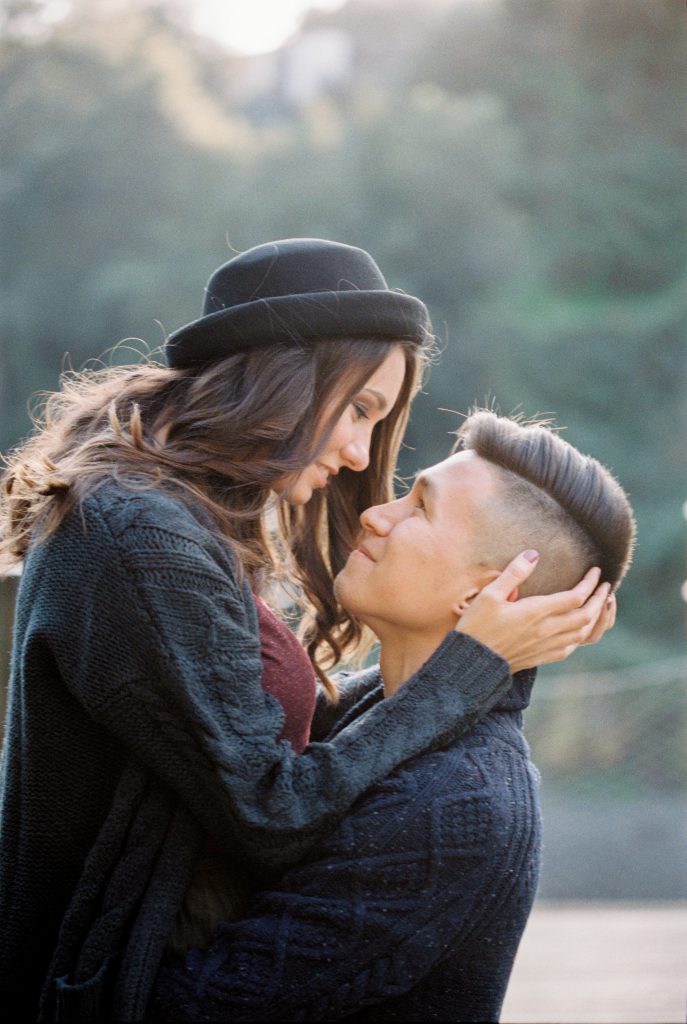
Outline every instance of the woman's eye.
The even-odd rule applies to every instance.
[[[416,509],[424,512],[425,510],[425,504],[423,499],[421,498],[417,498],[415,503],[415,507]]]
[[[359,403],[353,403],[353,406],[356,413],[356,417],[359,419],[369,419],[369,414],[367,408],[363,405]]]

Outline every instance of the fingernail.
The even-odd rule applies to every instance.
[[[531,563],[535,563],[540,558],[539,552],[533,549],[529,549],[524,552],[525,559]]]

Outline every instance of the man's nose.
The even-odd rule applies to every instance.
[[[381,536],[387,536],[391,531],[395,523],[396,519],[393,513],[395,502],[373,506],[362,512],[359,518],[360,522],[364,529],[371,533]]]

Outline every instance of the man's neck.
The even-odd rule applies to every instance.
[[[378,633],[380,641],[380,669],[383,682],[385,697],[389,697],[425,663],[444,639],[445,633],[435,637],[425,634],[418,636],[404,632],[397,635],[385,631],[383,635]]]

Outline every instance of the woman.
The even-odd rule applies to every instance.
[[[18,1015],[46,1019],[139,1019],[195,864],[208,849],[223,852],[230,864],[272,869],[295,862],[367,787],[410,756],[460,734],[510,686],[510,671],[563,656],[576,644],[603,631],[610,613],[599,619],[598,595],[581,608],[596,582],[592,576],[570,593],[567,613],[551,616],[523,601],[516,619],[478,601],[423,668],[353,729],[304,750],[315,701],[315,671],[331,692],[323,665],[356,646],[361,627],[336,607],[330,585],[353,545],[360,510],[389,498],[393,466],[429,333],[428,313],[418,299],[390,291],[372,258],[361,250],[327,241],[300,239],[259,246],[227,262],[210,278],[202,316],[167,339],[168,368],[138,365],[80,377],[48,402],[45,426],[11,457],[5,477],[1,548],[25,562],[17,607],[2,791],[2,991]],[[305,639],[314,670],[258,596],[289,551],[291,575],[300,583],[310,608]],[[283,511],[279,549],[273,549],[263,514],[274,492]],[[511,571],[528,575],[523,559]]]

